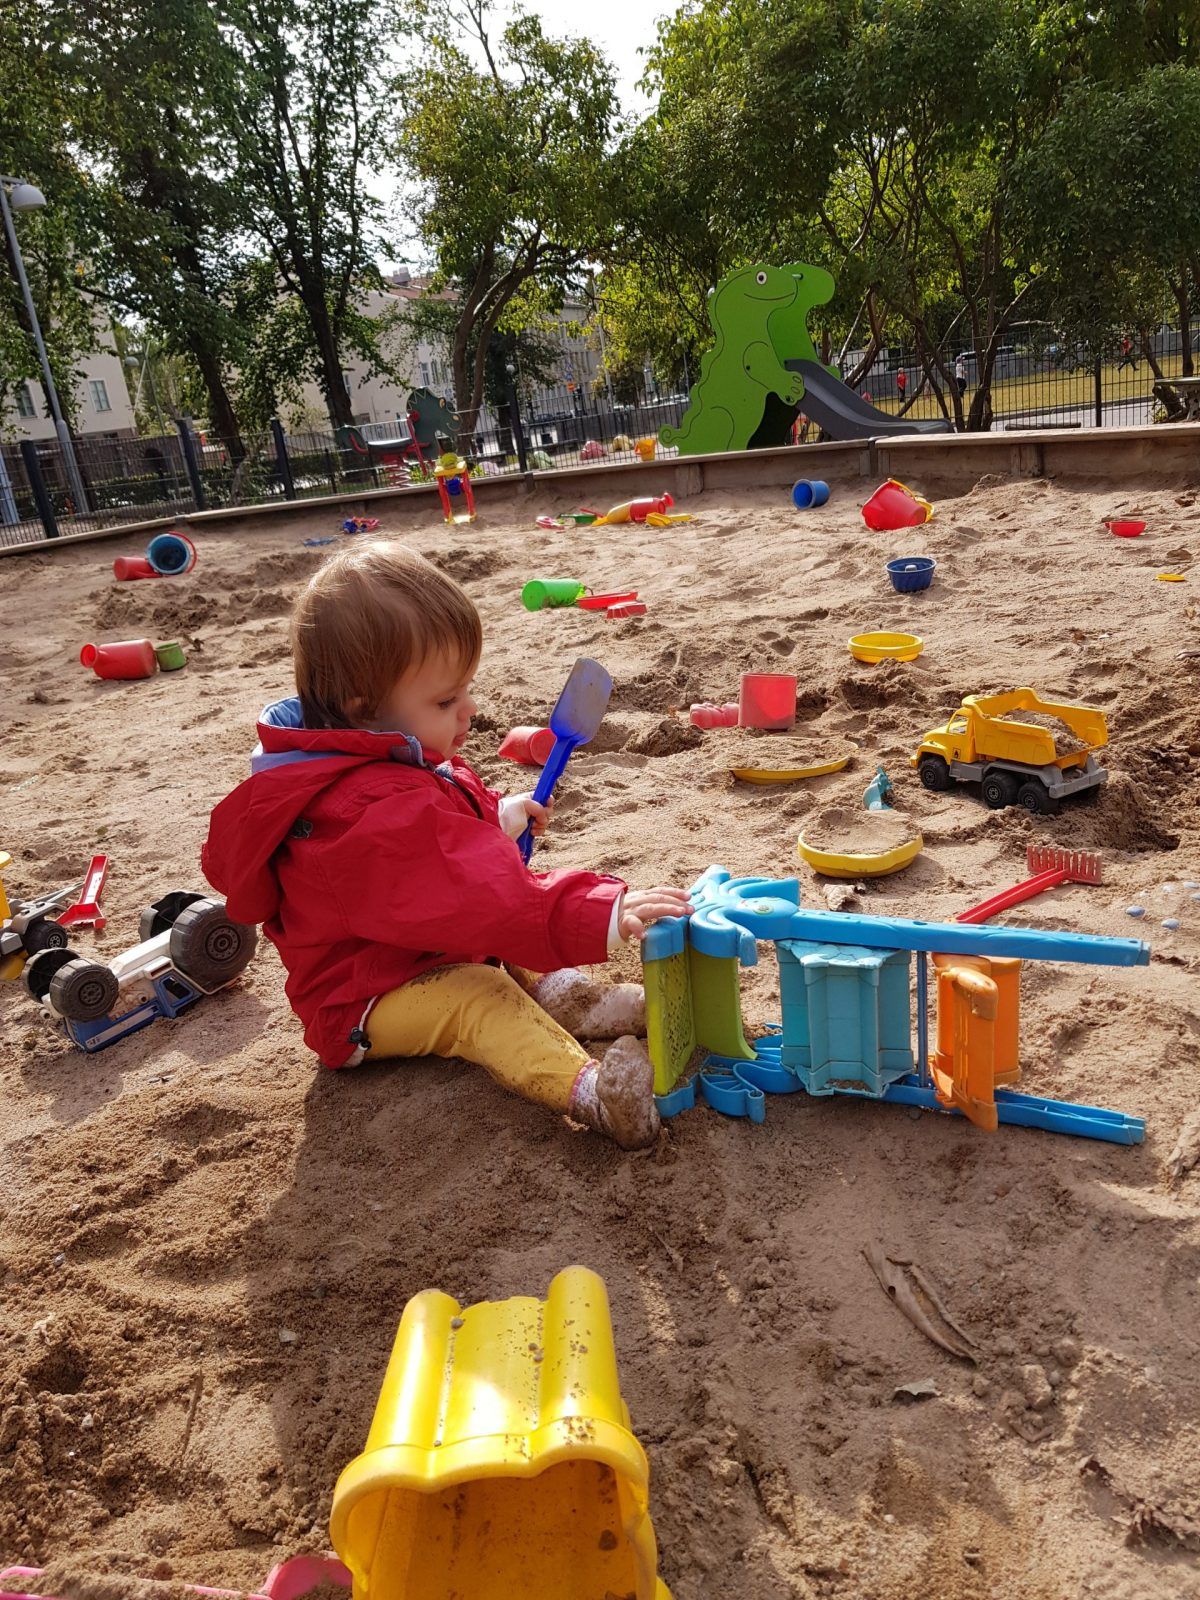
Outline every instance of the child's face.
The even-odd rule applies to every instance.
[[[469,733],[471,720],[478,708],[471,694],[473,669],[465,675],[461,660],[457,655],[438,652],[411,667],[395,681],[369,726],[385,731],[400,731],[415,737],[425,751],[447,758],[461,749]]]

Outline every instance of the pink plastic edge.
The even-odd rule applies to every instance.
[[[260,1592],[251,1593],[191,1585],[185,1586],[190,1593],[214,1597],[218,1600],[299,1600],[320,1582],[329,1582],[350,1590],[353,1581],[350,1572],[334,1555],[293,1557],[271,1569]],[[0,1570],[0,1586],[17,1579],[24,1580],[38,1577],[43,1569],[17,1566]],[[3,1587],[0,1591],[0,1600],[55,1600],[34,1590]]]

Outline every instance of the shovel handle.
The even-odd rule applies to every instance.
[[[553,748],[542,770],[532,795],[533,799],[544,806],[549,801],[570,757],[580,741],[558,734]],[[531,858],[534,842],[532,818],[518,839],[518,845],[524,861],[527,865]]]

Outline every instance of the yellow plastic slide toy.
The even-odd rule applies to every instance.
[[[333,1497],[331,1536],[335,1550],[354,1576],[354,1600],[602,1600],[606,1594],[643,1600],[671,1600],[657,1573],[657,1550],[648,1510],[649,1470],[620,1393],[607,1293],[602,1279],[586,1268],[573,1265],[553,1278],[545,1303],[525,1296],[463,1308],[451,1297],[434,1289],[414,1296],[404,1311],[364,1451],[341,1473]]]

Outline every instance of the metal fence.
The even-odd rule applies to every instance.
[[[328,496],[431,480],[436,450],[456,443],[478,476],[674,456],[658,439],[661,428],[678,425],[689,403],[686,393],[656,393],[652,380],[639,403],[622,405],[575,385],[512,394],[509,405],[483,408],[474,430],[417,450],[407,419],[370,423],[337,437],[332,431],[288,434],[277,419],[262,434],[220,439],[183,420],[166,436],[80,440],[74,446],[87,505],[78,505],[57,439],[0,444],[0,544],[19,545],[62,533],[93,531],[201,510]],[[980,397],[973,351],[947,350],[937,360],[898,349],[883,352],[853,387],[885,415],[948,419],[953,426],[1002,428],[1108,426],[1176,419],[1200,409],[1200,398],[1174,386],[1185,365],[1184,342],[1177,331],[1165,328],[1120,341],[1099,358],[1057,343],[1036,328],[999,350],[985,397]],[[798,445],[818,440],[822,435],[801,413],[794,434]],[[842,374],[853,375],[852,357]]]

